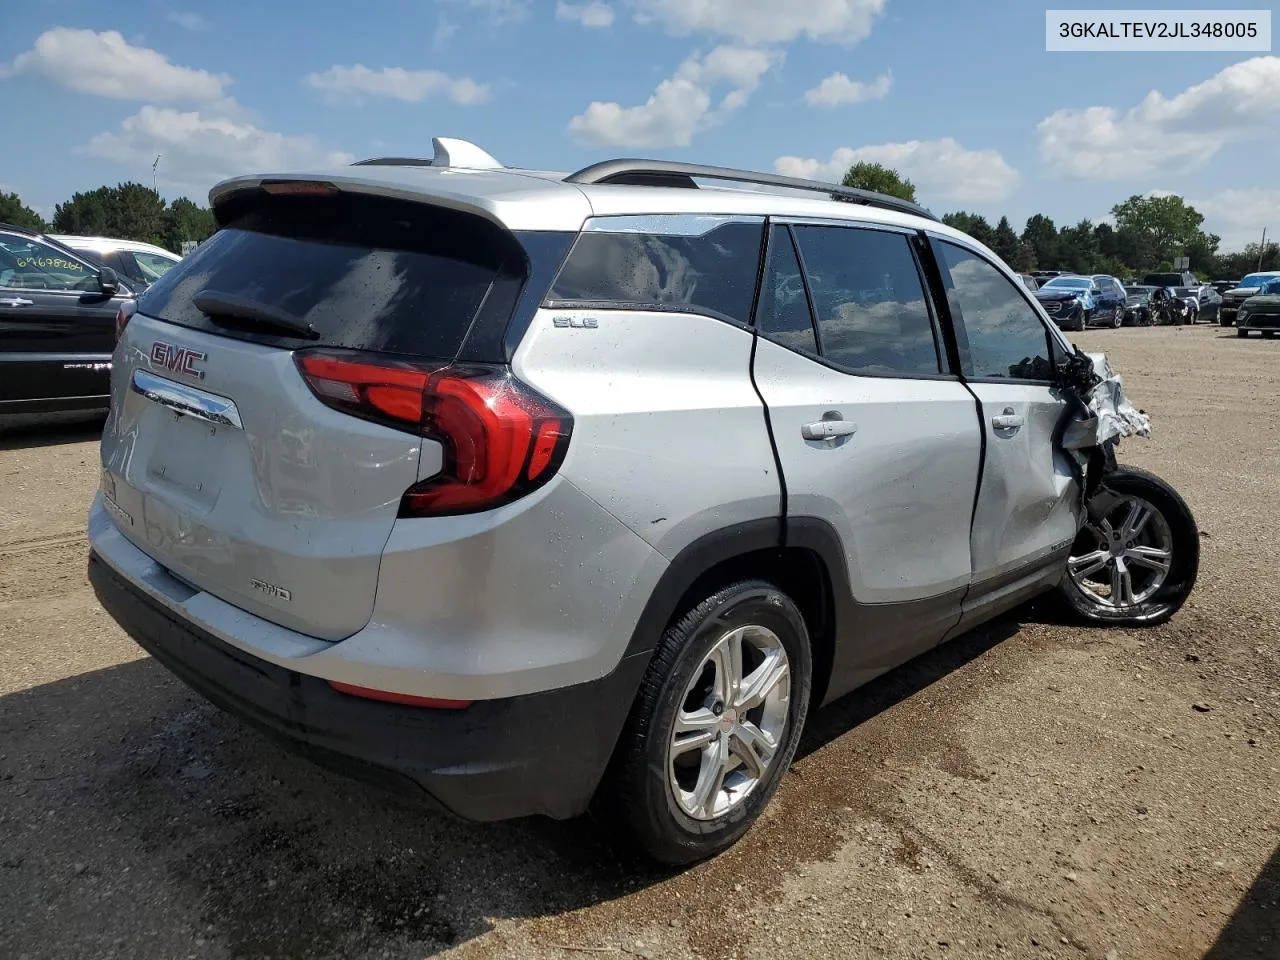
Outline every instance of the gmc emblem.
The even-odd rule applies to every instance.
[[[152,345],[150,356],[153,367],[185,374],[200,379],[204,378],[205,372],[196,366],[208,358],[206,353],[156,340]]]

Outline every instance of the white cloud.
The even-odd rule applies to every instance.
[[[204,30],[209,26],[208,21],[198,13],[187,11],[170,11],[166,16],[166,20],[187,30],[195,32]]]
[[[589,28],[607,28],[613,24],[615,17],[614,11],[608,4],[595,0],[585,3],[568,3],[558,0],[556,7],[556,16],[558,20],[579,22],[583,26]]]
[[[39,75],[77,92],[114,98],[152,101],[209,101],[222,97],[231,81],[229,76],[173,64],[165,56],[154,50],[132,45],[117,31],[96,32],[56,26],[38,37],[32,49],[20,54],[9,67],[0,67],[0,78],[22,74]]]
[[[1168,99],[1153,89],[1139,104],[1126,111],[1104,106],[1058,110],[1038,124],[1041,157],[1053,172],[1069,177],[1098,180],[1133,178],[1168,172],[1185,172],[1205,165],[1228,143],[1271,134],[1280,120],[1280,58],[1267,56],[1241,61]]]
[[[922,199],[927,203],[942,200],[964,203],[995,202],[1006,197],[1017,187],[1019,173],[995,149],[969,150],[950,137],[937,140],[882,144],[853,148],[843,147],[836,150],[828,161],[787,156],[775,160],[775,169],[781,174],[839,183],[849,168],[857,162],[875,162],[894,169],[915,184]]]
[[[866,38],[886,4],[886,0],[634,0],[639,22],[656,21],[677,36],[704,31],[728,37],[747,44],[784,43],[803,35],[815,41],[854,43]]]
[[[438,16],[437,24],[433,34],[432,43],[432,48],[437,51],[443,50],[459,29],[457,24],[449,20],[442,11]]]
[[[470,8],[486,14],[490,21],[496,24],[500,24],[519,21],[528,17],[532,8],[532,0],[464,0]],[[451,0],[451,2],[461,2],[461,0]]]
[[[442,72],[434,70],[408,70],[396,67],[389,67],[376,70],[358,64],[353,66],[334,66],[322,73],[312,73],[305,78],[310,87],[334,98],[352,100],[358,102],[369,97],[379,97],[411,102],[419,102],[436,95],[443,95],[460,105],[468,106],[483,103],[490,98],[490,88],[469,78],[453,78]]]
[[[310,136],[288,135],[264,129],[251,122],[211,110],[183,112],[172,108],[148,105],[124,120],[116,131],[99,133],[76,151],[88,156],[113,162],[130,169],[135,179],[145,179],[157,154],[164,155],[159,168],[159,182],[194,196],[201,196],[216,182],[233,175],[257,172],[277,172],[350,163],[350,155],[326,149]]]
[[[885,98],[890,91],[892,83],[891,73],[887,71],[870,83],[851,80],[846,74],[838,72],[827,77],[817,86],[807,91],[805,95],[806,102],[811,106],[830,107],[852,104],[869,100],[880,100]]]
[[[1242,188],[1225,190],[1199,199],[1189,199],[1188,203],[1205,215],[1204,229],[1221,236],[1223,250],[1240,250],[1248,244],[1260,242],[1263,227],[1268,226],[1268,241],[1280,239],[1280,188]]]
[[[703,58],[691,57],[681,64],[673,77],[663,80],[644,104],[626,108],[615,102],[593,101],[583,113],[573,118],[569,125],[570,133],[580,140],[598,145],[657,148],[688,145],[697,132],[721,120],[730,112],[744,105],[767,71],[781,60],[781,54],[772,51],[720,45]],[[730,88],[717,105],[713,106],[713,94],[726,86]]]

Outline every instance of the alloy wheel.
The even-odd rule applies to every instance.
[[[1077,538],[1068,561],[1068,575],[1072,584],[1089,602],[1111,610],[1122,610],[1137,606],[1152,598],[1166,583],[1173,561],[1172,536],[1168,523],[1154,505],[1137,495],[1114,497],[1104,514],[1090,519]]]
[[[675,716],[667,752],[668,782],[680,810],[693,819],[706,821],[721,817],[741,804],[763,781],[785,739],[791,689],[790,665],[785,647],[777,635],[761,625],[748,625],[731,630],[718,640],[694,672]]]

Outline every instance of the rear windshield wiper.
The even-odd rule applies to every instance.
[[[226,324],[225,320],[240,321],[275,329],[296,337],[314,340],[321,336],[311,324],[283,310],[237,295],[206,289],[196,294],[191,301],[194,306],[209,317],[212,322],[225,326],[236,326],[240,324]]]

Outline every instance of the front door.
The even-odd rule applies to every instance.
[[[111,297],[99,292],[97,268],[67,251],[46,244],[30,235],[0,231],[0,400],[9,410],[71,408],[106,404],[116,313],[127,293]]]
[[[842,544],[855,613],[838,638],[829,693],[836,695],[938,642],[959,617],[961,601],[971,577],[969,537],[981,446],[973,399],[958,378],[941,372],[946,367],[909,234],[885,229],[796,223],[771,227],[767,268],[758,304],[754,379],[767,407],[785,487],[788,528],[813,519],[830,526]]]
[[[1019,286],[977,252],[937,238],[931,239],[947,293],[965,380],[981,404],[985,453],[970,542],[974,583],[965,603],[967,623],[996,607],[1006,608],[1019,602],[1028,592],[1061,573],[1068,549],[1077,534],[1079,490],[1069,459],[1056,440],[1068,407],[1053,381],[1049,332]]]

